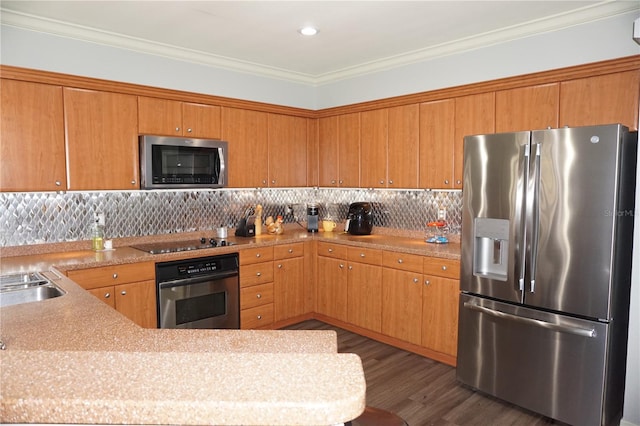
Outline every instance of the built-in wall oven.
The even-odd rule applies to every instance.
[[[158,313],[158,328],[209,329],[239,329],[240,325],[239,300],[239,266],[237,253],[166,262],[156,263],[156,274]]]

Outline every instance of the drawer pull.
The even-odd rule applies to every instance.
[[[360,257],[363,258],[365,257],[365,254],[364,253],[360,253]]]
[[[118,278],[118,274],[116,273],[115,273],[112,275],[113,279],[117,279]]]
[[[278,268],[281,269],[282,268],[282,264],[278,264]]]
[[[109,296],[111,296],[109,292],[105,293],[104,297],[107,299],[111,297]]]
[[[329,248],[328,251],[330,253],[332,253],[334,250],[331,248]]]
[[[399,264],[402,264],[403,263],[403,259],[401,258],[399,258],[398,261]]]
[[[257,315],[257,319],[260,320],[262,319],[262,315]]]
[[[447,270],[447,266],[445,265],[443,265],[442,268],[443,271],[446,271]]]
[[[261,297],[262,297],[260,293],[259,293],[256,295],[257,299],[261,299]]]
[[[339,266],[341,269],[344,268],[344,264],[340,264]]]
[[[288,251],[289,253],[293,253],[293,249],[291,247]]]
[[[125,296],[127,294],[125,290],[123,290],[122,292],[121,290],[121,295]]]
[[[418,283],[419,279],[417,278],[413,278],[413,282],[416,283]]]
[[[430,280],[425,280],[425,285],[428,286],[430,285]]]
[[[261,257],[261,253],[257,253],[256,256],[256,258],[260,258]]]
[[[256,276],[260,277],[262,275],[261,272],[257,272],[256,275]]]

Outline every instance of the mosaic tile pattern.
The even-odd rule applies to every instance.
[[[132,191],[128,192],[0,193],[0,247],[33,244],[88,240],[90,236],[89,229],[96,213],[104,213],[106,217],[105,235],[109,238],[129,237],[208,230],[221,226],[234,227],[249,207],[262,204],[265,217],[282,215],[286,223],[306,222],[306,204],[318,203],[320,218],[329,216],[337,220],[345,220],[350,202],[367,201],[373,204],[374,226],[413,230],[425,230],[425,223],[436,218],[438,209],[445,208],[452,233],[459,233],[462,207],[462,191],[390,190],[309,188],[275,189],[227,189],[207,191]],[[286,215],[288,205],[292,210],[292,214]]]

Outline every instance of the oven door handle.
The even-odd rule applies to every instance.
[[[238,276],[238,270],[233,271],[225,272],[218,273],[214,275],[201,276],[197,277],[182,279],[160,282],[158,284],[158,288],[161,289],[177,287],[211,281],[223,279],[231,277]]]

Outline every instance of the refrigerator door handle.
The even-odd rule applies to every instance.
[[[539,205],[540,187],[540,171],[541,143],[535,144],[535,156],[533,160],[534,167],[530,170],[529,181],[530,188],[528,196],[530,196],[528,205],[529,209],[528,216],[529,223],[528,230],[530,234],[528,239],[530,243],[529,254],[529,261],[528,261],[530,276],[530,292],[535,293],[536,270],[537,262],[538,238],[540,223]]]
[[[588,329],[557,324],[531,318],[523,317],[495,310],[491,309],[469,302],[464,302],[464,307],[468,309],[472,310],[498,318],[510,320],[520,323],[544,328],[550,330],[552,330],[575,335],[583,337],[594,338],[596,337],[596,332],[594,328]]]
[[[529,145],[523,147],[523,153],[520,159],[519,171],[522,170],[517,186],[516,194],[515,213],[514,217],[517,218],[516,230],[517,234],[515,238],[516,243],[515,254],[518,285],[521,292],[525,291],[525,273],[526,251],[526,215],[527,211],[526,204],[527,200],[525,196],[527,189],[527,180],[529,173],[530,162],[529,159]]]

